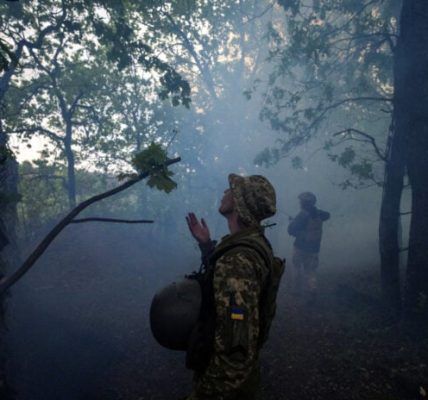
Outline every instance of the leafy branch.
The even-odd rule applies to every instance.
[[[336,137],[341,135],[343,136],[344,135],[352,140],[356,139],[352,135],[354,134],[360,136],[364,138],[363,142],[367,142],[371,144],[380,160],[386,162],[387,158],[386,156],[379,147],[376,141],[372,135],[368,134],[357,129],[351,128],[350,128],[334,133],[333,136]]]
[[[77,215],[89,206],[99,201],[114,195],[127,189],[144,179],[149,177],[150,178],[157,175],[159,171],[167,171],[167,167],[182,160],[179,156],[178,158],[170,159],[165,160],[162,164],[155,164],[148,165],[146,170],[141,171],[139,174],[113,189],[94,196],[86,200],[79,204],[74,208],[61,220],[57,224],[45,237],[36,248],[18,269],[18,270],[9,276],[4,278],[0,282],[0,295],[2,295],[28,272],[42,255],[53,241],[68,224],[72,223]]]

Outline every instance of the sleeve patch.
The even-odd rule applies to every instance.
[[[245,313],[243,309],[241,308],[236,307],[232,307],[231,309],[230,318],[233,320],[240,321],[244,321],[245,317]]]

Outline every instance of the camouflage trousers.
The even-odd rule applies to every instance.
[[[212,398],[211,397],[203,400],[260,400],[260,367],[261,366],[257,365],[243,385],[234,393],[229,396],[224,396]],[[194,375],[194,382],[197,382],[200,376],[197,372]]]
[[[318,253],[309,253],[301,250],[294,246],[293,253],[292,261],[294,268],[293,275],[294,287],[294,291],[298,294],[314,294],[317,289],[317,271],[319,259],[318,257]]]
[[[247,380],[240,389],[236,396],[235,400],[255,400],[260,399],[259,395],[260,389],[260,368],[261,367],[257,366],[250,375]]]

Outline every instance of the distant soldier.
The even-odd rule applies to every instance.
[[[186,217],[190,231],[200,246],[204,263],[207,269],[206,282],[208,294],[205,298],[200,321],[191,338],[187,356],[187,365],[196,371],[193,389],[187,400],[247,400],[254,399],[257,391],[259,372],[259,352],[266,339],[275,311],[275,300],[284,265],[279,259],[274,258],[271,247],[264,235],[264,230],[260,223],[264,219],[272,216],[276,210],[274,189],[268,180],[262,176],[256,175],[245,177],[232,174],[229,177],[229,187],[224,194],[219,211],[227,220],[230,232],[218,244],[211,240],[209,230],[203,218],[200,222],[192,212]]]
[[[288,227],[288,233],[295,237],[294,250],[292,261],[294,266],[295,276],[294,282],[296,294],[302,294],[302,292],[308,295],[308,300],[314,300],[317,288],[317,269],[318,267],[320,246],[322,237],[322,230],[323,222],[327,221],[330,217],[330,213],[318,209],[315,205],[317,200],[315,195],[310,192],[304,192],[298,196],[300,203],[301,211],[290,223]]]

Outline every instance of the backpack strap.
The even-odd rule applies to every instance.
[[[266,245],[262,245],[258,240],[248,239],[243,240],[221,247],[213,253],[209,259],[211,265],[216,263],[218,259],[230,251],[238,248],[242,247],[256,251],[256,252],[264,262],[270,272],[270,267],[272,260],[271,252],[271,248],[268,242],[266,240]]]

